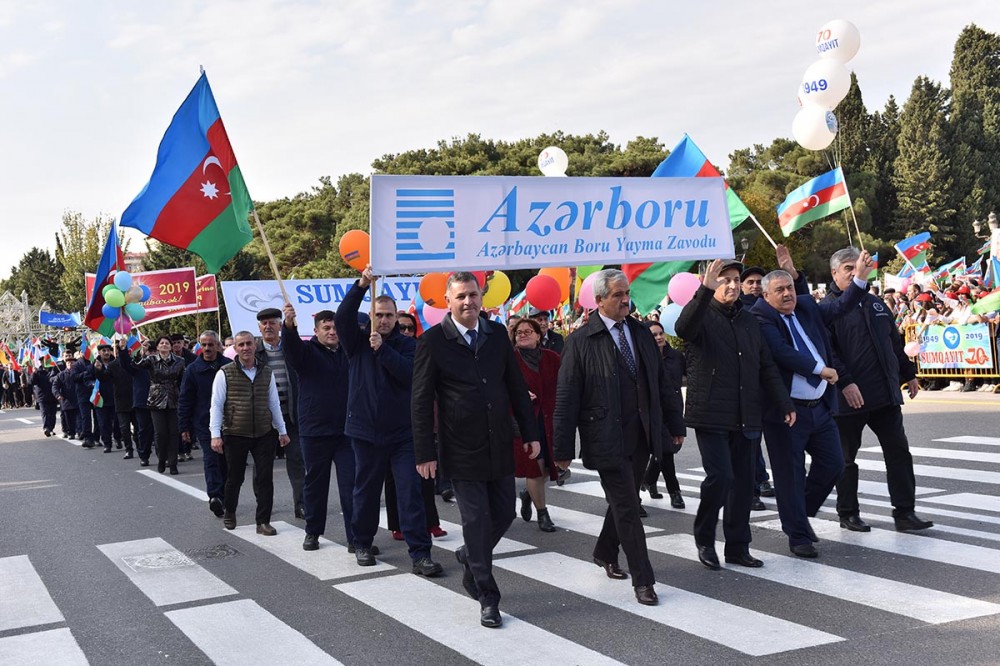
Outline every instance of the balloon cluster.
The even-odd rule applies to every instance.
[[[860,46],[860,34],[856,27],[848,21],[837,19],[824,24],[817,34],[816,45],[819,59],[806,70],[799,88],[798,98],[801,108],[793,120],[792,131],[795,141],[808,150],[822,150],[830,145],[838,132],[838,122],[833,110],[846,96],[850,88],[851,79],[850,74],[844,65],[856,55]]]
[[[105,303],[101,310],[104,317],[113,321],[114,330],[119,334],[126,335],[131,332],[134,323],[141,321],[146,315],[143,303],[151,297],[150,289],[145,285],[134,283],[131,274],[125,271],[114,271],[111,275],[111,282],[102,288],[102,293]]]

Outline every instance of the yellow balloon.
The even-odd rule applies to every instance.
[[[511,290],[511,284],[509,278],[501,271],[494,271],[492,279],[489,280],[489,289],[483,296],[483,307],[488,308],[493,308],[498,307],[504,303],[509,298]]]

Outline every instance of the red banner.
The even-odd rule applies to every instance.
[[[140,324],[145,324],[185,315],[216,311],[219,306],[216,279],[215,275],[205,275],[196,277],[196,284],[198,304],[190,305],[156,312],[143,319]]]
[[[151,315],[175,309],[188,307],[197,310],[199,297],[197,289],[197,280],[194,268],[179,268],[136,273],[132,274],[133,284],[144,285],[150,289],[150,298],[143,302],[146,312]],[[88,305],[93,291],[95,274],[86,273],[86,298]],[[211,277],[214,284],[214,276],[203,276]],[[215,302],[218,308],[217,296]]]

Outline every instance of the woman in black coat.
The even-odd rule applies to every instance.
[[[173,476],[178,474],[177,464],[179,437],[177,410],[180,385],[185,365],[184,360],[171,352],[172,344],[168,336],[163,335],[156,339],[156,353],[143,358],[135,365],[149,374],[150,384],[147,403],[153,426],[155,447],[158,460],[158,472],[163,473],[168,465]],[[123,361],[122,365],[126,368],[133,363],[130,355],[126,353],[118,357]]]
[[[662,470],[665,485],[670,498],[671,507],[679,509],[686,508],[681,492],[674,465],[674,454],[664,450],[662,465],[655,457],[651,457],[645,474],[644,483],[651,499],[660,499],[663,495],[657,489],[657,479]],[[648,321],[644,323],[652,334],[661,353],[665,371],[674,389],[677,393],[677,399],[681,401],[680,390],[685,370],[685,361],[683,355],[678,351],[671,348],[666,339],[663,326],[657,321]]]

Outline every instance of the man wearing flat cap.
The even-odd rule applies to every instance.
[[[761,567],[764,563],[750,554],[749,514],[753,496],[755,454],[762,432],[763,392],[789,427],[795,422],[796,412],[756,320],[739,301],[742,265],[739,261],[716,259],[708,265],[702,285],[682,311],[675,325],[678,336],[686,341],[688,384],[685,417],[686,426],[694,428],[706,475],[701,485],[701,498],[694,525],[694,533],[699,559],[706,567],[717,571],[720,567],[715,545],[719,509],[724,509],[725,562],[748,567]]]
[[[257,315],[258,324],[261,336],[257,341],[255,356],[258,363],[270,367],[277,385],[280,407],[290,442],[284,448],[286,471],[291,486],[295,518],[305,520],[305,510],[303,500],[303,491],[305,471],[298,435],[297,400],[298,381],[296,371],[286,361],[281,339],[281,327],[283,316],[282,310],[272,307],[260,310]]]
[[[550,315],[549,311],[533,308],[529,313],[529,317],[538,323],[543,333],[540,345],[543,349],[550,350],[560,355],[563,351],[565,342],[563,336],[550,328],[549,323]]]

